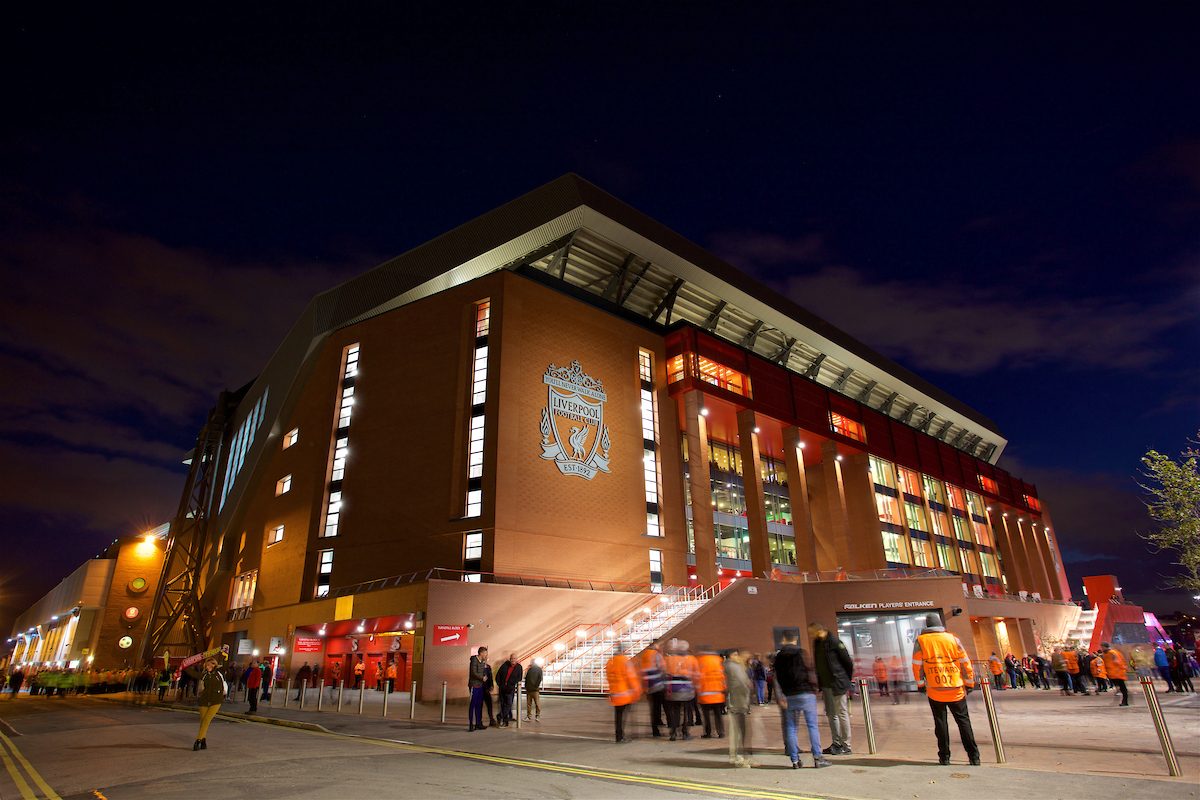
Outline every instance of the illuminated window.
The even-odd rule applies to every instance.
[[[956,509],[965,514],[967,513],[967,507],[965,499],[964,490],[951,484],[946,484],[948,496],[949,504],[951,508]]]
[[[321,598],[326,597],[329,593],[331,581],[331,576],[333,564],[333,550],[322,550],[318,552],[318,562],[316,588],[316,597]]]
[[[471,369],[471,414],[469,424],[467,470],[466,517],[476,517],[481,515],[482,501],[481,483],[483,474],[485,432],[485,408],[488,367],[488,336],[490,329],[490,302],[486,300],[476,305],[475,346]]]
[[[876,493],[875,497],[877,505],[878,516],[881,521],[896,525],[902,525],[899,510],[899,504],[897,498],[881,493]]]
[[[1037,498],[1031,496],[1027,494],[1023,496],[1028,507],[1036,511],[1041,511],[1040,505]]]
[[[345,469],[348,452],[348,439],[343,437],[336,440],[335,446],[333,466],[331,474],[331,481],[342,481],[344,478]]]
[[[956,537],[959,541],[971,542],[972,538],[970,532],[970,525],[967,520],[961,517],[955,515],[951,517]]]
[[[986,491],[994,495],[998,495],[998,486],[994,480],[980,474],[978,478],[980,485],[984,491]]]
[[[956,573],[960,571],[956,562],[952,546],[941,542],[936,542],[935,547],[938,556],[940,568]]]
[[[739,395],[750,397],[750,386],[748,377],[737,371],[723,365],[700,356],[694,356],[696,365],[695,374],[702,381]]]
[[[297,443],[299,435],[299,428],[294,428],[286,434],[283,440],[283,449],[287,449]]]
[[[482,501],[482,494],[481,490],[472,490],[467,492],[466,507],[466,517],[477,517],[481,515]]]
[[[661,555],[661,551],[656,549],[649,549],[649,566],[651,591],[655,593],[661,593],[663,589],[662,562]]]
[[[928,501],[940,504],[944,507],[946,504],[944,485],[941,481],[934,479],[927,475],[922,475],[922,481],[925,492],[925,497]]]
[[[649,382],[653,381],[651,354],[643,350],[639,350],[639,370],[641,380]]]
[[[230,609],[244,608],[252,605],[257,581],[257,569],[236,576],[232,582],[232,598],[230,604]]]
[[[966,495],[967,507],[971,516],[981,519],[986,519],[986,505],[979,495],[969,491],[965,493]]]
[[[898,466],[898,478],[901,491],[907,494],[920,498],[921,496],[921,485],[919,475],[915,471]]]
[[[225,476],[222,488],[221,499],[219,508],[223,507],[225,500],[237,477],[243,465],[246,454],[252,444],[257,431],[265,419],[265,411],[269,390],[269,386],[242,422],[230,445],[228,453]]]
[[[977,543],[984,546],[991,547],[995,546],[994,540],[991,534],[989,525],[985,522],[979,522],[973,519],[972,522],[972,527]]]
[[[322,537],[333,537],[338,535],[338,531],[340,520],[340,513],[342,506],[342,491],[331,491],[329,495],[324,528],[322,532]]]
[[[668,362],[667,378],[670,385],[682,380],[685,375],[685,357],[682,355],[677,355]]]
[[[641,381],[640,396],[641,427],[643,439],[643,475],[646,500],[647,528],[647,535],[662,536],[658,504],[659,500],[659,475],[656,439],[655,399],[653,394],[651,354],[646,351],[639,351],[639,376]]]
[[[996,564],[995,558],[992,554],[980,552],[980,558],[983,574],[987,576],[998,580],[1000,576],[998,568]]]
[[[350,386],[343,389],[340,402],[339,418],[337,427],[342,428],[348,427],[350,423],[353,404],[354,402],[354,387]]]
[[[910,562],[908,555],[908,550],[905,539],[902,535],[888,531],[883,531],[882,535],[886,561],[890,563],[908,565]]]
[[[477,573],[481,570],[483,550],[483,532],[471,532],[464,535],[464,544],[463,567],[464,571]]]
[[[796,549],[794,537],[781,535],[769,533],[772,562],[785,565],[796,566]]]
[[[829,416],[831,430],[842,435],[860,442],[866,442],[865,433],[861,424],[836,413],[831,412]]]
[[[964,571],[976,575],[982,574],[980,570],[979,557],[974,551],[968,548],[959,547],[959,555],[963,562]]]
[[[346,363],[343,378],[351,378],[357,376],[360,345],[356,343],[347,348],[345,357]]]
[[[275,494],[278,496],[288,492],[290,489],[292,481],[292,475],[288,474],[282,478],[277,482]]]
[[[893,490],[897,490],[897,483],[895,467],[892,463],[872,455],[869,458],[869,469],[871,473],[875,484],[889,488]]]
[[[273,545],[283,540],[284,530],[284,526],[280,525],[271,529],[268,539],[268,546]]]
[[[908,527],[912,530],[917,530],[925,532],[929,532],[929,527],[925,507],[908,501],[904,502],[904,511]]]
[[[912,565],[922,567],[931,567],[935,566],[930,549],[930,543],[926,540],[921,539],[917,537],[911,537],[913,558]]]

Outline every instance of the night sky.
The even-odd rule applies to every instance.
[[[1160,591],[1173,567],[1136,536],[1151,527],[1134,482],[1145,449],[1179,453],[1200,422],[1200,3],[1126,4],[559,4],[555,6],[337,3],[337,11],[301,11],[302,4],[205,4],[136,13],[28,2],[6,10],[0,42],[0,559],[0,628],[113,539],[167,521],[177,506],[186,469],[181,463],[218,392],[253,380],[312,296],[569,171],[580,175],[760,279],[994,419],[1010,443],[999,465],[1036,485],[1052,513],[1077,598],[1085,575],[1117,573],[1129,597],[1162,614],[1195,607],[1182,593]]]

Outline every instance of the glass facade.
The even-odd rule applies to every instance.
[[[887,669],[890,682],[903,681],[911,691],[915,688],[911,661],[917,635],[924,629],[927,614],[942,610],[931,608],[897,613],[879,612],[837,613],[837,633],[855,661],[855,676],[872,677],[876,658],[882,659]]]

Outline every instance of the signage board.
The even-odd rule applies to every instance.
[[[279,655],[283,654],[284,646],[284,637],[271,637],[270,640],[269,655]]]
[[[870,603],[847,603],[842,606],[842,610],[849,611],[866,611],[934,608],[935,604],[933,600],[914,600],[910,601],[878,602]]]
[[[253,654],[254,646],[254,640],[246,639],[242,639],[238,641],[237,655],[249,655]]]
[[[435,646],[467,646],[468,625],[433,625],[431,633],[431,644]]]
[[[306,637],[296,636],[294,644],[293,652],[300,653],[318,653],[323,651],[323,639],[316,637]]]
[[[179,668],[181,670],[186,668],[207,658],[220,656],[222,660],[227,659],[229,654],[229,646],[227,644],[199,653],[191,655],[184,659]]]

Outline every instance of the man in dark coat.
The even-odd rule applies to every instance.
[[[830,725],[832,744],[822,752],[828,755],[851,755],[850,739],[851,735],[848,698],[853,672],[853,661],[844,644],[821,623],[815,622],[809,625],[809,632],[813,639],[813,657],[819,685],[824,701],[826,713]]]
[[[496,678],[499,692],[500,704],[500,723],[501,727],[507,727],[513,718],[513,703],[523,675],[523,669],[517,658],[516,653],[511,653],[508,660],[497,669]]]

